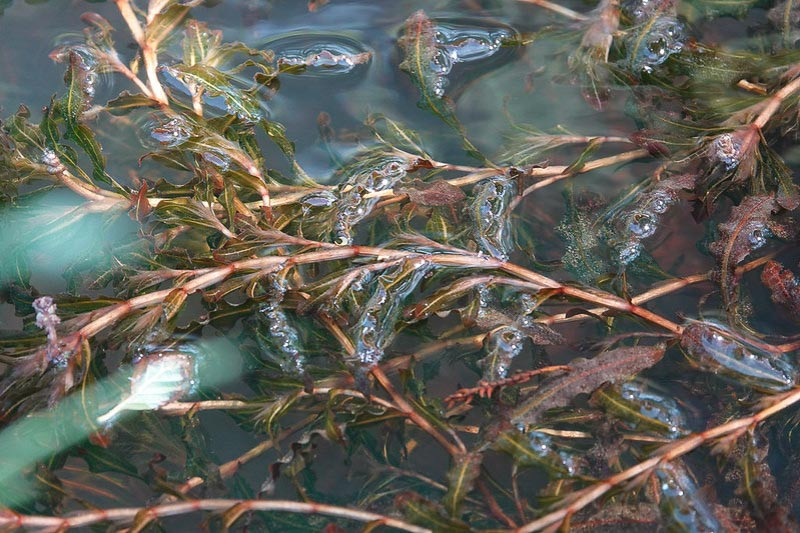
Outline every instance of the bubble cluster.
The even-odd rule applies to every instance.
[[[487,335],[484,346],[487,355],[477,363],[483,368],[483,380],[490,382],[498,381],[507,378],[511,364],[523,349],[525,336],[517,327],[512,325],[500,327],[494,330]]]
[[[372,52],[362,43],[348,36],[331,33],[323,33],[305,32],[301,34],[290,34],[282,36],[268,42],[266,46],[270,48],[275,52],[277,65],[287,67],[302,67],[302,72],[313,77],[332,76],[350,73],[359,67],[368,65],[372,57]]]
[[[474,227],[473,233],[475,239],[482,251],[498,259],[507,260],[512,247],[510,219],[507,211],[515,192],[514,182],[504,176],[499,175],[479,182],[473,189],[473,199],[469,208]]]
[[[281,306],[286,292],[286,283],[284,279],[276,275],[270,275],[267,279],[268,283],[267,300],[259,306],[258,312],[261,320],[266,323],[269,336],[268,340],[261,341],[262,349],[269,358],[277,362],[283,372],[294,375],[302,375],[305,369],[305,358],[301,351],[301,344],[299,332],[290,322],[288,316]]]
[[[83,45],[77,44],[71,44],[57,49],[51,53],[50,57],[57,62],[69,62],[70,68],[67,72],[66,81],[69,83],[76,82],[83,98],[78,101],[82,101],[82,110],[88,109],[91,104],[91,100],[96,95],[97,72],[101,67],[95,55],[96,52]]]
[[[58,156],[53,150],[45,149],[41,157],[41,162],[45,165],[47,173],[53,175],[58,175],[66,172],[66,169]]]
[[[643,425],[666,430],[667,434],[674,437],[687,433],[687,419],[673,398],[658,393],[649,386],[645,381],[634,380],[623,384],[619,388],[620,398],[641,416],[636,421],[637,425]]]
[[[392,268],[377,278],[372,294],[362,308],[361,314],[352,331],[355,347],[354,359],[357,364],[368,367],[377,364],[383,357],[385,350],[394,338],[394,328],[402,313],[403,303],[433,267],[428,261],[420,258],[404,261],[401,265]]]
[[[796,368],[782,355],[766,351],[756,346],[753,342],[730,331],[726,326],[708,322],[692,322],[684,328],[681,344],[692,363],[701,370],[708,371],[739,385],[749,386],[756,389],[773,392],[786,390],[792,387],[797,381],[798,374]]]
[[[369,194],[390,189],[398,182],[406,176],[407,171],[405,161],[399,158],[385,158],[378,166],[356,172],[340,187],[336,204],[337,212],[333,231],[337,243],[344,245],[352,245],[352,227],[369,215],[379,198]]]
[[[161,147],[171,148],[182,144],[190,138],[193,132],[190,124],[182,116],[176,116],[165,122],[163,121],[153,121],[148,123],[145,129],[150,132],[150,137]]]
[[[551,436],[540,431],[532,430],[526,434],[529,448],[539,460],[541,464],[555,473],[565,476],[574,476],[578,473],[579,467],[579,461],[571,454],[563,450],[558,450],[557,445]]]
[[[668,1],[662,0],[626,0],[622,2],[622,10],[628,14],[632,18],[635,23],[641,23],[648,19],[652,18],[657,12],[664,9],[665,5]]]
[[[746,226],[745,230],[749,244],[753,250],[763,247],[767,242],[768,238],[772,235],[770,229],[763,224],[753,221]]]
[[[709,155],[711,160],[723,165],[726,171],[732,170],[740,164],[742,147],[741,142],[732,133],[726,133],[716,137],[709,147]]]
[[[632,207],[623,211],[617,218],[616,229],[620,242],[615,246],[616,258],[620,265],[627,265],[636,260],[644,249],[643,241],[653,236],[659,228],[661,218],[677,200],[677,193],[673,190],[657,186],[651,190],[642,194],[641,199]]]
[[[655,471],[662,497],[661,502],[662,513],[667,518],[680,530],[698,533],[709,533],[723,530],[708,504],[703,498],[696,484],[684,466],[674,463],[665,463]]]
[[[435,49],[429,67],[434,76],[433,91],[436,96],[442,97],[449,82],[447,78],[455,63],[462,63],[482,61],[495,55],[504,43],[513,38],[514,34],[512,30],[504,28],[486,28],[443,21],[438,21],[434,29],[434,37]]]
[[[683,26],[675,17],[665,15],[658,18],[651,23],[645,22],[639,32],[634,32],[626,44],[630,54],[629,59],[634,70],[648,73],[652,73],[656,67],[666,61],[670,55],[679,52],[683,49],[685,36]]]
[[[231,159],[221,151],[215,150],[208,150],[200,153],[203,160],[212,165],[222,172],[229,170],[231,163]]]

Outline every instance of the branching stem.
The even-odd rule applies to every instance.
[[[602,481],[591,485],[570,495],[565,503],[557,509],[519,528],[516,533],[527,533],[541,530],[560,523],[588,505],[597,500],[616,487],[641,476],[647,476],[660,466],[680,457],[701,446],[717,439],[725,439],[729,441],[738,437],[764,420],[800,401],[800,386],[779,396],[770,398],[771,404],[751,416],[737,419],[701,432],[690,435],[661,448],[652,457]]]
[[[77,512],[67,517],[56,517],[20,514],[9,510],[0,510],[0,526],[17,527],[42,531],[65,531],[73,528],[84,527],[103,522],[125,522],[145,513],[151,520],[201,511],[226,511],[235,507],[242,512],[285,512],[303,514],[319,514],[362,522],[379,524],[414,533],[430,533],[429,529],[413,525],[404,521],[380,514],[332,505],[281,500],[202,499],[145,507],[115,508]]]

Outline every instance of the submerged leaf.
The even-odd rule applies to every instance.
[[[570,371],[566,375],[550,378],[513,410],[510,421],[516,424],[532,424],[538,421],[547,410],[568,405],[577,394],[591,393],[605,383],[613,383],[627,379],[654,365],[664,356],[665,345],[656,345],[650,347],[642,346],[618,348],[603,353],[589,360],[579,360],[570,364]]]
[[[781,305],[788,309],[794,318],[800,318],[800,282],[792,272],[783,268],[781,264],[775,261],[769,261],[764,267],[761,276],[762,283],[769,289],[772,301],[777,304]]]
[[[729,220],[718,225],[720,238],[709,246],[709,250],[717,258],[721,286],[726,308],[730,309],[735,304],[735,294],[739,278],[736,269],[737,265],[751,253],[766,244],[768,238],[772,235],[773,215],[779,208],[774,196],[770,195],[751,196],[744,199],[741,204],[732,209]]]
[[[414,180],[413,182],[396,188],[396,194],[404,194],[408,196],[410,201],[418,205],[431,207],[436,206],[443,206],[455,204],[463,201],[466,197],[465,193],[459,188],[443,180],[438,180],[431,182],[423,182],[419,180]]]
[[[482,461],[482,453],[465,453],[457,455],[453,459],[453,464],[450,469],[447,476],[448,480],[448,490],[443,499],[443,504],[452,517],[458,517],[461,504],[472,488],[476,479],[480,474],[480,469]]]
[[[709,322],[692,322],[684,328],[681,338],[681,344],[693,364],[703,370],[713,372],[737,384],[750,387],[766,392],[778,392],[788,390],[797,382],[797,371],[782,354],[770,352],[758,347],[756,341],[743,337],[731,331],[726,327]]]
[[[408,492],[398,495],[395,499],[395,505],[406,518],[413,523],[428,528],[432,531],[444,533],[466,533],[472,529],[465,523],[455,519],[449,518],[441,506],[415,493]]]
[[[491,448],[507,453],[518,467],[540,467],[545,469],[551,476],[559,478],[567,478],[576,475],[583,460],[560,448],[551,436],[535,430],[524,433],[516,429],[502,432],[493,442]]]

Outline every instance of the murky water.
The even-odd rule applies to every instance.
[[[566,33],[578,26],[547,10],[518,1],[332,1],[311,12],[305,1],[230,0],[194,9],[192,16],[221,31],[223,39],[274,52],[273,67],[283,70],[270,98],[254,109],[233,106],[225,94],[205,95],[204,105],[255,124],[263,115],[282,124],[295,147],[296,163],[319,184],[344,187],[316,191],[302,199],[302,220],[293,222],[303,235],[324,223],[337,246],[365,243],[361,222],[371,221],[382,194],[407,182],[414,166],[404,157],[385,157],[362,167],[347,165],[368,133],[363,125],[369,116],[402,120],[436,161],[447,162],[452,169],[516,162],[569,165],[581,154],[582,144],[518,158],[532,143],[522,140],[533,131],[616,138],[590,154],[594,159],[619,152],[613,147],[650,120],[646,109],[634,109],[628,90],[612,86],[600,114],[593,107],[584,81],[571,70]],[[270,333],[257,344],[288,377],[305,380],[306,364],[332,347],[318,345],[297,327],[295,313],[285,313],[286,278],[273,272],[268,295],[250,317],[230,307],[231,319],[224,327],[203,326],[202,318],[181,319],[199,324],[192,344],[173,347],[156,338],[142,342],[134,362],[158,361],[139,374],[119,376],[91,393],[102,399],[130,385],[134,392],[155,380],[163,389],[80,424],[63,437],[64,448],[37,447],[26,460],[43,461],[77,446],[124,410],[152,410],[177,394],[204,394],[186,382],[196,379],[234,398],[268,394],[283,383],[253,384],[236,342],[243,330],[262,328]],[[118,437],[127,447],[131,468],[140,470],[135,482],[119,468],[103,474],[103,446],[91,446],[92,454],[68,453],[59,456],[61,481],[82,498],[66,498],[61,513],[91,506],[142,505],[264,442],[267,425],[212,411],[190,417],[144,417],[121,424]],[[95,10],[118,27],[113,36],[122,55],[135,48],[112,1],[0,2],[0,116],[7,117],[24,103],[37,120],[54,93],[64,93],[64,66],[47,57],[56,46],[74,41],[82,29],[81,12]],[[566,186],[545,187],[515,204],[519,184],[502,173],[477,179],[461,216],[480,256],[562,271],[550,263],[566,255],[580,262],[580,248],[559,238]],[[612,263],[587,267],[587,276],[606,271],[619,274],[646,253],[674,277],[709,271],[715,261],[693,244],[703,238],[705,227],[691,217],[691,207],[674,187],[656,184],[635,203],[609,212],[605,222],[617,232],[603,243],[613,249]],[[419,349],[420,339],[395,328],[410,295],[422,294],[440,270],[422,258],[399,262],[378,273],[366,272],[352,283],[364,297],[355,321],[344,328],[355,348],[345,365],[372,365]],[[714,39],[732,50],[747,48],[747,29],[764,21],[765,12],[755,9],[746,20],[723,19],[724,28],[709,26],[694,5],[652,16],[643,2],[624,43],[630,54],[617,60],[627,72],[646,77],[680,54],[692,39]],[[143,145],[154,149],[180,148],[197,136],[196,124],[154,111],[143,118],[98,116],[96,126],[107,160],[107,172],[132,189],[142,180],[180,185],[187,179],[178,168],[140,159]],[[497,382],[538,360],[544,349],[524,341],[539,333],[532,321],[536,303],[508,297],[500,304],[517,318],[492,330],[481,356],[467,360],[460,349],[451,350],[424,371],[449,368],[425,384],[426,392],[439,399],[482,378]],[[62,275],[79,258],[83,263],[103,262],[142,231],[139,224],[125,216],[108,225],[88,216],[55,236],[44,236],[31,257],[31,283],[39,294],[89,294],[114,297],[108,288],[68,286]],[[662,376],[608,387],[598,402],[636,415],[634,421],[618,416],[630,428],[667,427],[670,439],[703,428],[695,423],[711,416],[703,405],[683,405],[679,371],[669,366]],[[752,346],[703,330],[697,357],[701,367],[732,382],[751,384],[754,390],[783,391],[797,384],[796,373],[784,360],[774,361]],[[320,493],[302,496],[344,505],[368,498],[363,489],[380,490],[363,455],[349,457],[350,449],[319,439],[314,468],[303,473]],[[293,499],[300,491],[287,476],[273,475],[291,445],[267,452],[230,479],[210,479],[207,497],[252,497],[262,492]],[[588,215],[597,210],[593,192],[613,199],[654,171],[660,162],[652,159],[605,167],[570,180],[583,196],[569,198]],[[70,215],[75,202],[65,191],[55,190],[4,214],[0,250],[9,249],[44,221]],[[701,498],[690,501],[681,494],[701,491],[682,467],[665,467],[656,472],[675,523],[713,530],[717,520]],[[428,104],[403,63],[402,24],[420,8],[432,19],[435,46],[426,69],[431,88]],[[551,435],[532,430],[518,437],[563,476],[583,471],[578,455],[554,449]],[[233,157],[222,137],[217,145],[198,152],[198,158],[219,174],[247,166],[247,156]],[[662,314],[694,313],[700,289],[689,288],[649,307]],[[410,465],[436,480],[445,480],[448,457],[438,448]],[[121,76],[100,76],[91,83],[94,102],[104,102],[130,86]],[[398,462],[419,443],[397,445],[402,426],[373,432]],[[274,144],[262,143],[268,171],[290,176],[293,165]],[[449,338],[457,322],[453,316],[431,314],[427,339]],[[179,92],[190,75],[173,67],[178,60],[163,53],[165,85]],[[756,315],[751,324],[770,334],[794,334],[791,321]],[[606,335],[602,325],[578,326],[567,323],[558,332],[573,340]],[[229,372],[195,368],[187,362],[213,353],[224,353]],[[10,296],[0,306],[0,331],[22,330]],[[727,359],[760,358],[737,374],[729,362],[706,358],[705,346],[713,343]],[[581,342],[546,347],[549,362],[570,360]],[[20,493],[20,498],[0,498],[30,513],[49,506]],[[492,456],[483,465],[493,475],[508,476],[510,461]],[[762,224],[751,236],[753,250],[765,246],[774,235]],[[740,163],[721,134],[722,163],[729,172]],[[301,442],[283,469],[300,468],[307,442]],[[643,290],[660,273],[640,272],[632,287]],[[254,528],[314,530],[278,520]],[[163,524],[170,530],[197,526],[195,520],[179,518]],[[116,346],[103,356],[117,361],[131,356]],[[470,155],[465,138],[489,158],[487,163]],[[440,102],[452,103],[453,118],[433,111]],[[57,174],[59,158],[45,154],[47,172]],[[482,316],[478,301],[473,321],[481,326],[498,318]],[[561,4],[586,14],[591,7],[576,1]],[[206,310],[198,298],[187,307],[198,316]],[[536,487],[543,482],[527,472],[519,479]],[[285,428],[302,419],[300,411],[283,420]],[[147,439],[137,440],[136,423],[142,423]],[[22,437],[41,428],[23,424]],[[326,427],[328,439],[336,439],[336,427]],[[475,422],[473,413],[461,420],[466,426]],[[77,399],[62,408],[81,409]],[[332,322],[342,318],[327,307]],[[196,376],[214,373],[219,381]],[[18,446],[20,434],[6,441]],[[342,310],[353,304],[342,297]],[[162,436],[164,445],[147,440]]]

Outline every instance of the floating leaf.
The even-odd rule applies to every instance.
[[[551,378],[546,381],[534,392],[514,409],[511,416],[512,423],[532,424],[539,420],[547,410],[568,405],[577,394],[591,393],[605,383],[613,383],[627,379],[654,365],[664,356],[665,345],[656,345],[651,347],[641,346],[619,348],[605,352],[589,360],[579,360],[570,364],[570,371],[565,375]]]
[[[404,53],[404,60],[399,64],[400,69],[408,73],[421,92],[420,106],[430,110],[440,117],[444,122],[461,134],[466,150],[482,160],[479,150],[465,137],[463,127],[454,114],[452,102],[443,96],[446,79],[442,72],[449,69],[445,67],[451,60],[447,52],[439,48],[436,38],[436,24],[420,9],[406,20],[402,36],[397,40]]]
[[[267,115],[263,104],[258,96],[247,91],[243,88],[236,86],[236,78],[211,66],[203,64],[184,65],[179,64],[169,67],[162,67],[173,76],[181,80],[184,84],[202,87],[209,96],[223,98],[226,104],[226,111],[240,119],[250,123],[257,123]]]
[[[105,159],[102,153],[102,148],[96,139],[94,132],[82,122],[82,115],[88,108],[95,93],[95,83],[97,62],[95,58],[89,55],[80,46],[72,49],[58,50],[50,55],[60,61],[66,58],[70,62],[66,77],[68,88],[67,95],[60,101],[60,106],[67,130],[65,136],[72,140],[82,148],[92,162],[94,179],[111,184],[113,180],[107,174],[105,170]]]

